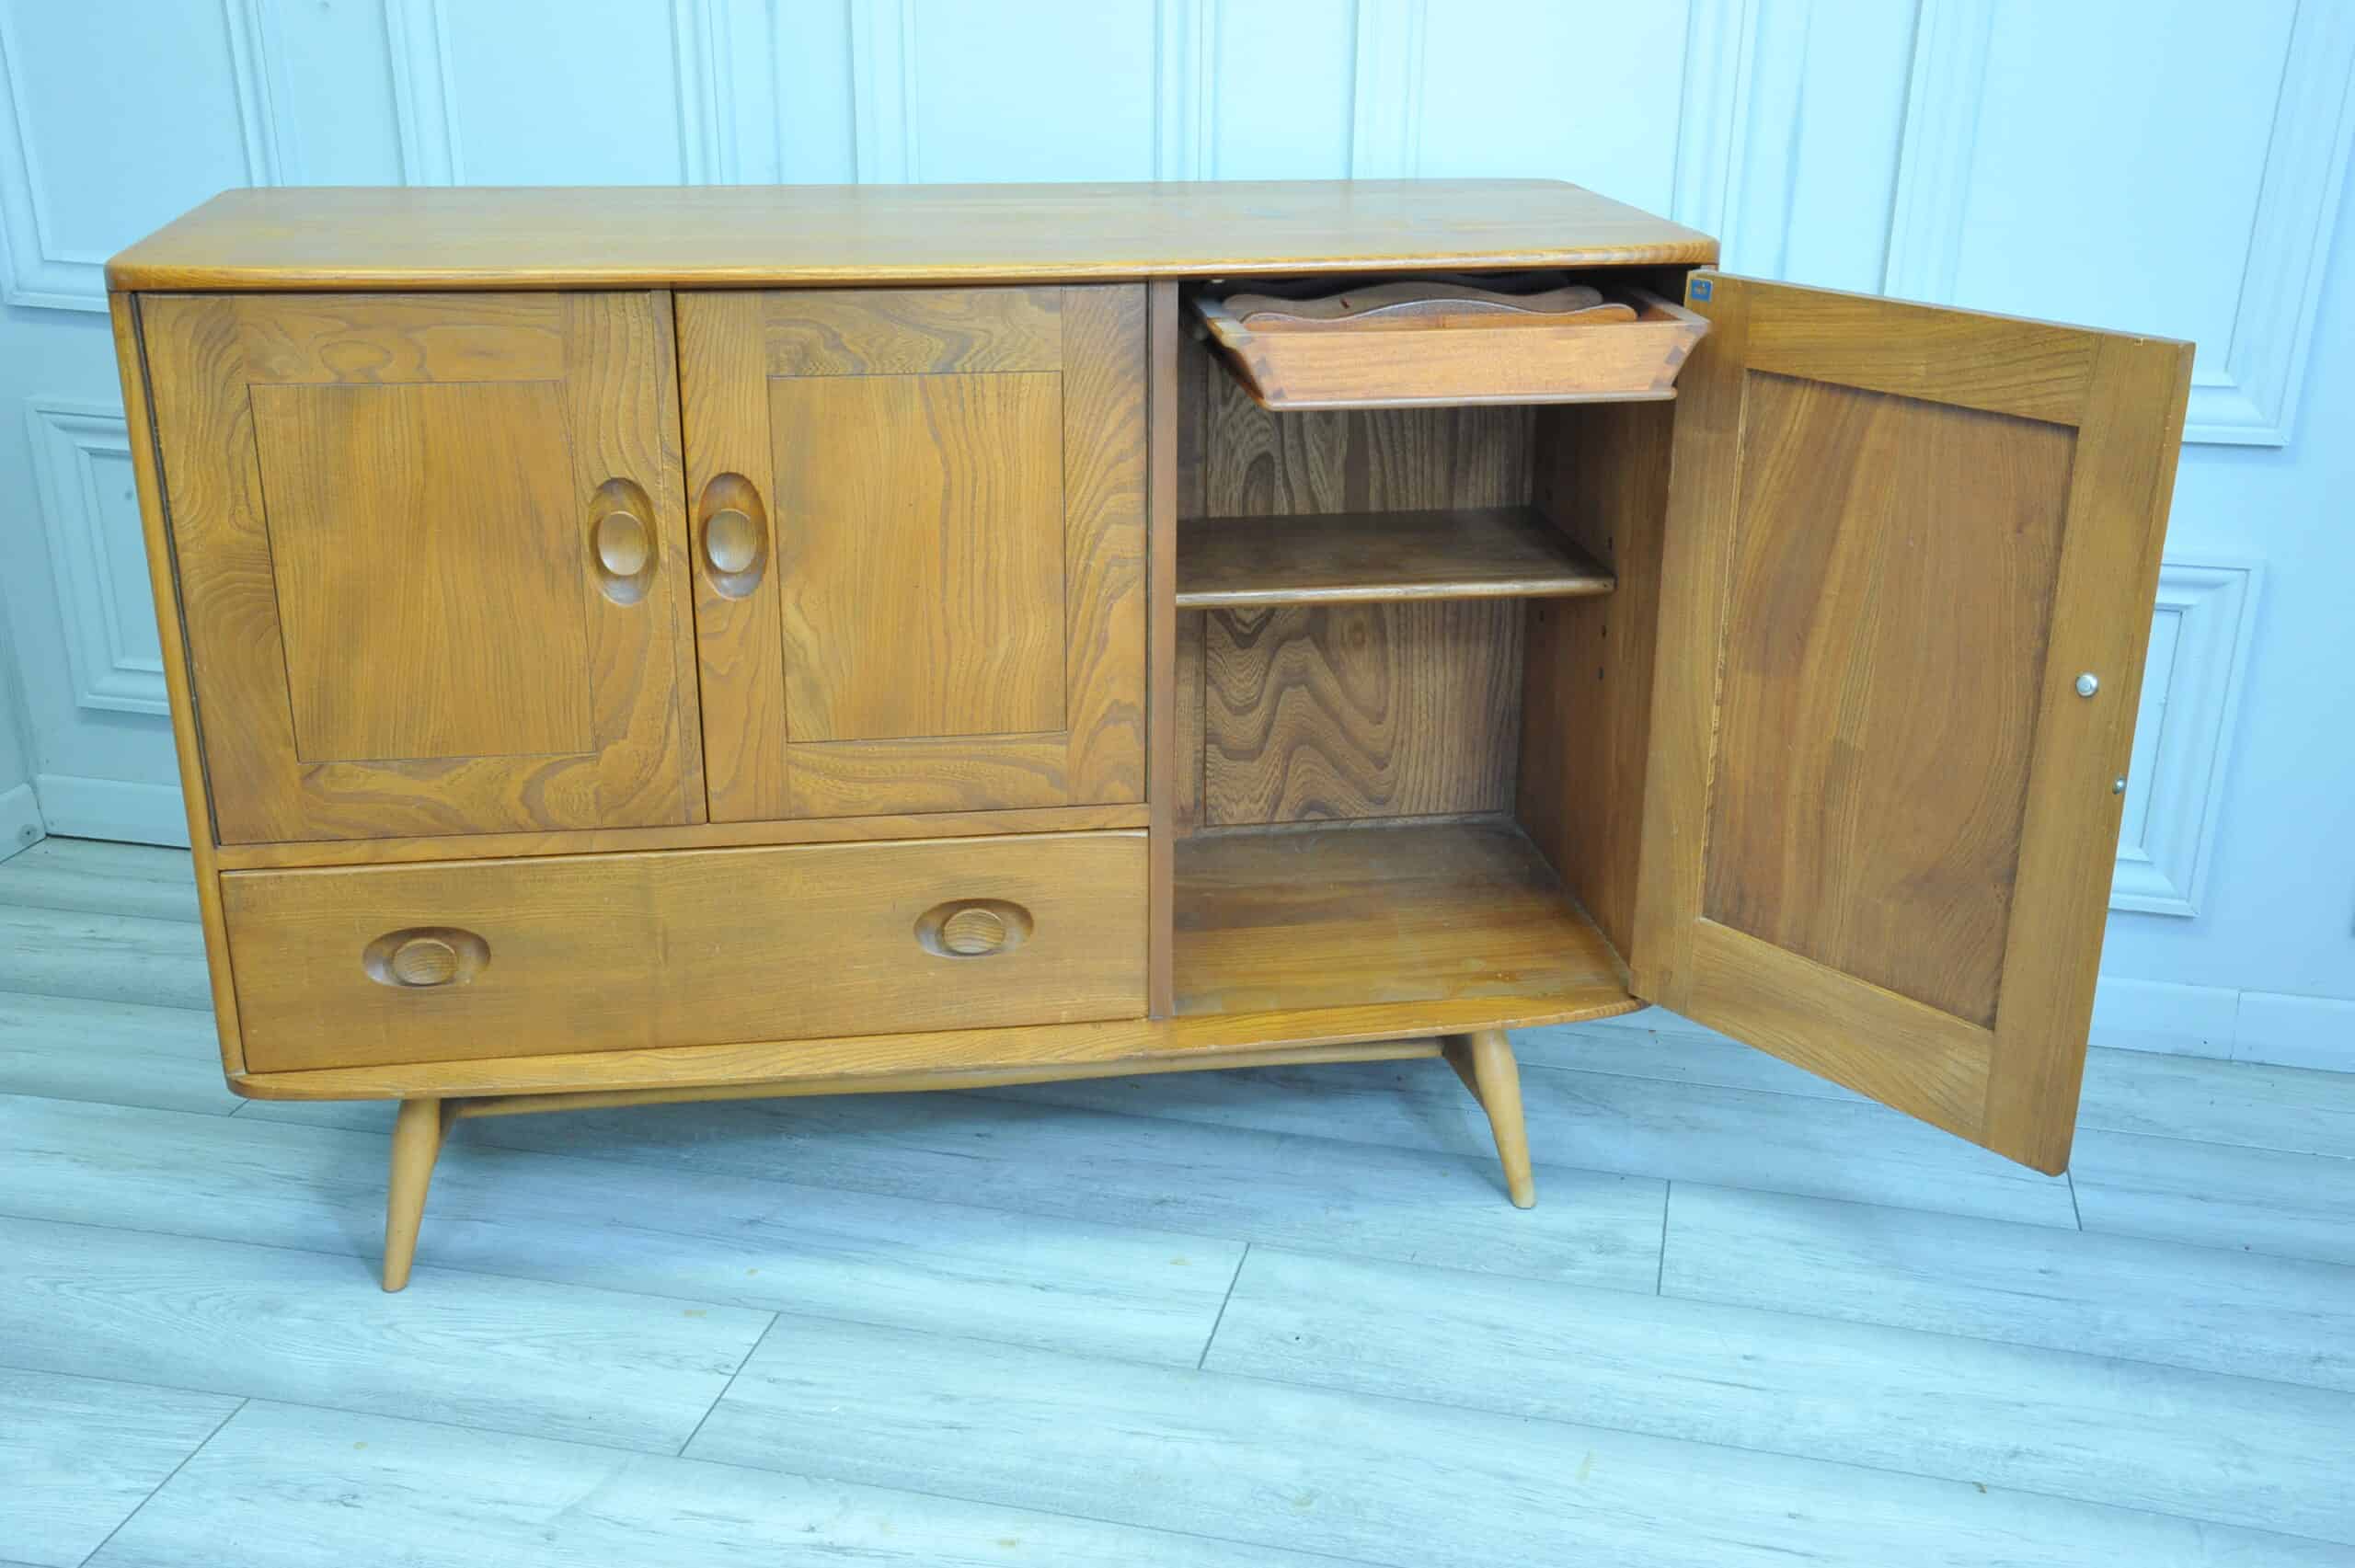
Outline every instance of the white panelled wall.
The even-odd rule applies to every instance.
[[[2117,871],[2097,1040],[2355,1070],[2355,247],[2337,234],[2355,121],[2355,6],[2341,0],[1698,0],[1631,6],[1588,0],[0,0],[0,855],[41,831],[178,841],[183,836],[99,273],[109,253],[219,188],[244,183],[533,183],[1545,175],[1568,178],[1719,235],[1733,271],[2196,339],[2198,367]]]

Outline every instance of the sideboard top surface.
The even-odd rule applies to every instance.
[[[463,188],[285,187],[227,190],[114,257],[107,273],[116,291],[793,286],[856,282],[954,283],[1263,275],[1319,271],[1504,269],[1714,263],[1718,250],[1712,238],[1566,182],[1526,179],[914,186]]]

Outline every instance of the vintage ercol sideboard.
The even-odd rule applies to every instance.
[[[2187,345],[1733,278],[1708,237],[1558,182],[1452,180],[1043,187],[234,190],[113,258],[110,296],[227,1077],[246,1096],[396,1099],[384,1284],[406,1282],[434,1157],[454,1117],[706,1098],[892,1091],[1249,1065],[1445,1056],[1489,1116],[1512,1201],[1534,1201],[1510,1029],[1664,1005],[2043,1172],[2065,1168],[2191,352]],[[1591,284],[1620,307],[1591,320],[1413,302],[1517,282]],[[1351,292],[1407,302],[1316,322],[1246,315],[1235,295]]]

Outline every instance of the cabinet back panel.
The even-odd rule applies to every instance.
[[[1436,601],[1210,612],[1205,638],[1203,824],[1210,827],[1507,810],[1511,806],[1521,655],[1520,605],[1506,601]]]
[[[1720,705],[1724,727],[1712,790],[1704,914],[1783,948],[1985,1026],[1994,1021],[2076,434],[2067,427],[1760,372],[1750,390],[1740,513],[1747,521],[1732,564]]]
[[[1065,628],[1060,377],[1051,373],[783,376],[769,382],[788,737],[797,742],[1061,731],[1064,725]]]
[[[1522,632],[1520,606],[1509,601],[1433,601],[1285,608],[1181,616],[1179,679],[1201,684],[1178,701],[1179,777],[1196,782],[1181,794],[1181,827],[1219,827],[1298,821],[1487,812],[1511,808],[1517,757]],[[1497,406],[1274,413],[1258,406],[1224,367],[1189,342],[1180,374],[1181,530],[1209,526],[1282,527],[1287,516],[1524,504],[1530,499],[1532,409]]]
[[[594,749],[571,479],[559,383],[253,387],[251,395],[298,755],[304,762],[587,751]],[[355,655],[364,655],[365,679],[355,679]]]

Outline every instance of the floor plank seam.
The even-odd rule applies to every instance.
[[[1665,1298],[1664,1278],[1671,1207],[1672,1200],[1673,1182],[1664,1182],[1661,1196],[1661,1217],[1660,1236],[1656,1260],[1655,1296]]]
[[[2212,1148],[2269,1152],[2340,1162],[2355,1162],[2355,1154],[2344,1154],[2323,1150],[2281,1148],[2272,1145],[2222,1141],[2137,1128],[2108,1127],[2092,1124],[2080,1124],[2078,1130],[2101,1132],[2119,1137],[2131,1137],[2171,1143],[2190,1144]],[[2283,1069],[2280,1070],[2315,1070]]]
[[[1251,1243],[1246,1240],[1244,1243],[1227,1289],[1221,1302],[1196,1364],[1196,1371],[1201,1370],[1214,1344],[1227,1309],[1232,1300],[1243,1269],[1248,1258]]]
[[[84,1565],[96,1561],[116,1537],[134,1520],[163,1491],[251,1402],[251,1396],[234,1396],[238,1402],[198,1444],[194,1446],[148,1494],[121,1519],[100,1542],[80,1560]],[[138,1387],[159,1387],[152,1384],[132,1384]]]
[[[771,1310],[768,1321],[748,1347],[724,1384],[677,1450],[676,1457],[684,1458],[712,1415],[725,1400],[750,1361],[784,1316],[781,1311]]]
[[[1635,1437],[1767,1458],[1795,1459],[1809,1464],[1980,1489],[2043,1499],[2078,1506],[2178,1521],[2199,1528],[2213,1527],[2255,1531],[2256,1527],[2225,1525],[2219,1521],[2128,1504],[2101,1501],[2011,1484],[1992,1487],[1977,1477],[1910,1470],[1788,1449],[1755,1447],[1707,1438],[1676,1436],[1603,1421],[1580,1421],[1467,1405],[1399,1392],[1366,1393],[1345,1387],[1256,1372],[1223,1371],[1206,1375],[1281,1387],[1342,1393],[1372,1401],[1391,1401],[1437,1409],[1534,1423],[1567,1431],[1588,1430],[1611,1432]],[[2343,1541],[2276,1528],[2264,1532],[2287,1539],[2330,1546],[2355,1545],[2355,1540]]]

